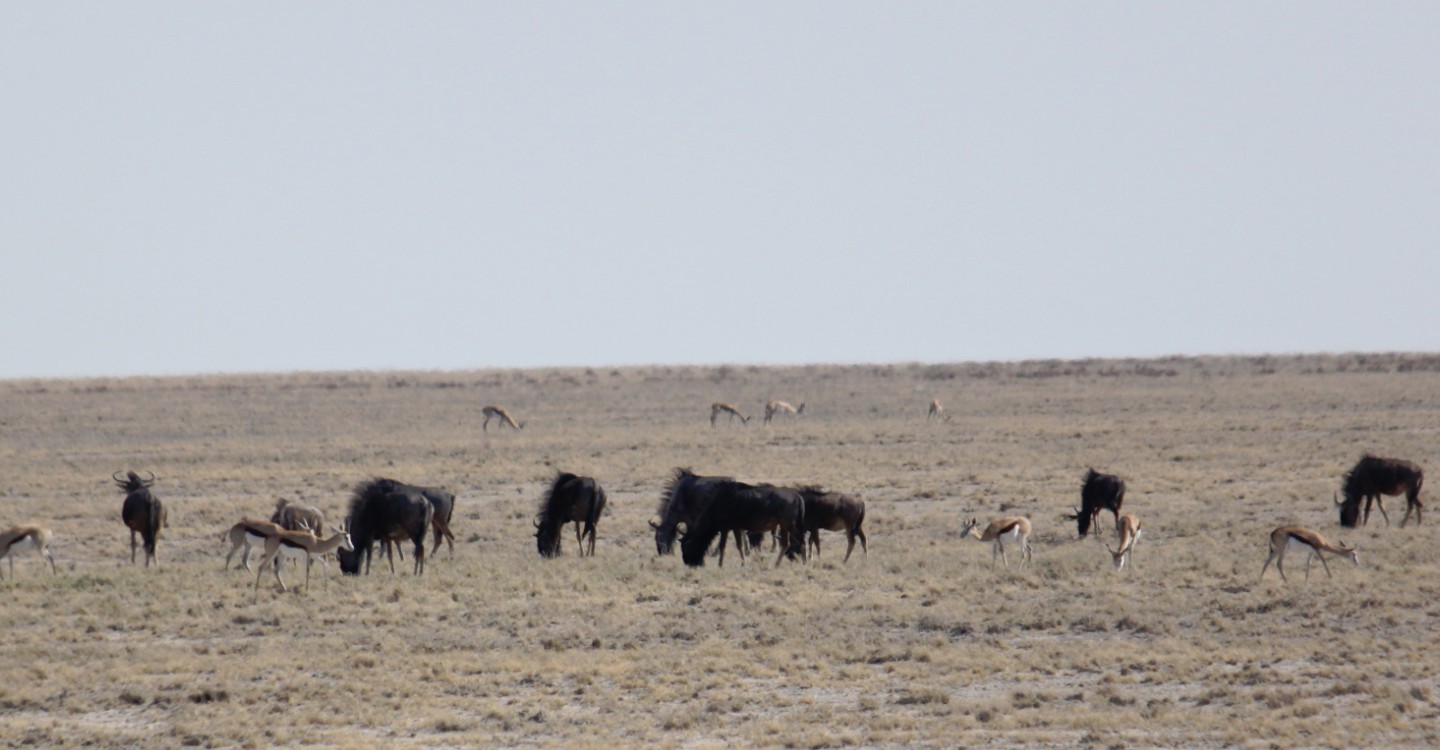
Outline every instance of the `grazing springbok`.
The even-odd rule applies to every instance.
[[[1028,519],[1021,517],[1008,517],[992,521],[983,532],[979,531],[979,521],[974,518],[967,522],[962,532],[962,537],[974,538],[979,541],[993,543],[992,554],[992,568],[997,554],[1008,568],[1008,560],[1004,548],[1005,537],[1009,537],[1020,546],[1022,553],[1021,565],[1032,559],[1032,548],[1028,541],[1031,530],[1031,525]]]
[[[778,527],[783,546],[776,560],[777,567],[784,558],[804,560],[806,551],[804,536],[804,500],[798,490],[770,485],[752,485],[731,481],[719,485],[713,498],[681,539],[682,559],[688,567],[703,566],[705,553],[716,536],[720,535],[720,562],[722,566],[727,532],[769,531]],[[740,534],[735,534],[738,547],[743,550],[739,542]]]
[[[1076,513],[1065,517],[1071,520],[1076,520],[1078,525],[1078,535],[1081,539],[1087,536],[1099,513],[1103,510],[1110,510],[1115,518],[1117,530],[1120,522],[1119,518],[1126,488],[1124,481],[1117,476],[1108,474],[1100,474],[1090,467],[1084,480],[1082,488],[1082,507],[1074,509]]]
[[[606,493],[594,478],[560,471],[543,498],[535,521],[537,548],[540,555],[547,558],[558,557],[561,553],[562,530],[565,523],[574,521],[580,557],[586,556],[585,538],[589,539],[588,555],[594,557],[596,528],[607,501]]]
[[[323,570],[325,584],[328,589],[328,566],[325,555],[338,550],[354,551],[349,534],[338,527],[332,537],[323,539],[309,532],[279,529],[264,539],[264,554],[258,567],[255,589],[257,598],[259,585],[266,565],[274,561],[278,563],[278,557],[282,555],[292,558],[306,560],[306,590],[309,591],[309,575],[310,563],[318,558]],[[281,576],[280,565],[276,564],[273,569],[276,580],[280,583],[281,591],[288,590]]]
[[[1419,466],[1409,460],[1376,457],[1366,453],[1345,477],[1342,489],[1345,496],[1343,502],[1336,496],[1335,501],[1339,509],[1341,526],[1355,528],[1358,519],[1361,525],[1368,525],[1372,502],[1377,505],[1388,526],[1389,522],[1383,503],[1383,496],[1405,494],[1408,507],[1400,527],[1405,527],[1413,511],[1419,526],[1422,522],[1423,504],[1419,496],[1423,480],[1423,473]],[[1360,519],[1360,502],[1364,500],[1363,520]]]
[[[493,405],[487,405],[482,408],[484,419],[482,426],[482,431],[488,431],[488,424],[492,419],[498,419],[501,425],[507,425],[515,430],[521,430],[524,426],[524,422],[518,422],[511,416],[507,410],[501,407]]]
[[[950,418],[945,412],[943,405],[939,399],[931,399],[927,415],[927,422],[934,420],[938,420],[942,422],[948,422]]]
[[[353,548],[337,552],[342,572],[351,575],[360,574],[362,554],[365,562],[369,562],[375,542],[398,536],[410,539],[414,544],[414,575],[423,575],[425,556],[425,536],[433,522],[434,506],[419,489],[392,480],[377,478],[362,483],[353,490],[345,526],[352,538]]]
[[[1319,534],[1311,530],[1296,526],[1279,526],[1269,534],[1269,554],[1261,573],[1261,580],[1273,560],[1282,578],[1287,581],[1283,568],[1283,559],[1288,549],[1293,548],[1302,553],[1309,553],[1306,562],[1306,578],[1308,579],[1311,564],[1315,558],[1319,558],[1329,578],[1330,572],[1322,553],[1326,552],[1347,557],[1358,566],[1358,552],[1357,548],[1341,544],[1330,544]]]
[[[714,402],[712,405],[712,412],[710,418],[711,427],[715,427],[717,418],[721,413],[729,413],[731,423],[738,416],[741,420],[743,425],[748,426],[749,418],[739,411],[737,407],[725,402]]]
[[[1134,546],[1142,534],[1141,522],[1136,515],[1127,513],[1120,517],[1118,531],[1120,539],[1118,549],[1107,548],[1112,556],[1115,569],[1120,572],[1131,559]]]
[[[222,539],[229,541],[231,546],[225,560],[223,569],[228,571],[231,560],[236,552],[243,549],[241,567],[247,571],[251,569],[249,563],[252,547],[257,546],[263,548],[265,538],[286,529],[277,523],[255,519],[242,519],[227,530]]]
[[[15,577],[14,562],[18,545],[29,539],[33,546],[42,557],[49,562],[53,574],[57,572],[55,561],[49,549],[49,545],[53,537],[52,530],[39,526],[29,525],[12,527],[0,533],[0,558],[9,557],[10,574],[12,581]]]
[[[808,546],[813,547],[815,557],[819,557],[820,547],[819,530],[846,532],[848,544],[844,562],[848,562],[858,537],[864,553],[868,558],[868,544],[862,526],[865,516],[865,506],[864,501],[841,493],[827,492],[813,485],[799,488],[805,503],[804,528],[808,535]]]
[[[130,530],[131,560],[135,564],[136,548],[136,532],[141,535],[145,552],[145,564],[148,568],[152,561],[158,566],[156,547],[161,528],[168,527],[168,522],[163,504],[153,494],[150,489],[156,478],[151,471],[149,479],[143,480],[133,471],[127,472],[127,477],[122,479],[117,471],[111,477],[126,495],[122,508],[122,519]]]
[[[778,412],[786,412],[798,416],[803,415],[805,406],[803,402],[797,407],[793,406],[785,401],[771,400],[765,405],[765,415],[763,421],[764,424],[770,424],[774,415]]]

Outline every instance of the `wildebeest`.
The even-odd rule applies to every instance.
[[[431,555],[437,553],[442,541],[447,544],[450,557],[453,560],[454,548],[454,535],[450,527],[455,505],[454,494],[438,488],[409,485],[414,489],[420,492],[430,503],[433,509],[431,528],[434,538]],[[391,572],[394,572],[393,555],[398,554],[403,562],[403,554],[398,543],[409,537],[402,531],[397,531],[389,537],[376,540],[382,545],[382,552],[390,563]]]
[[[728,531],[745,532],[779,530],[783,548],[775,561],[777,566],[783,558],[805,559],[804,522],[804,500],[798,490],[770,485],[752,485],[731,481],[719,483],[716,493],[681,539],[682,558],[687,566],[703,566],[705,553],[717,535],[723,535]],[[725,538],[721,536],[720,543],[722,566]]]
[[[804,515],[804,527],[808,535],[808,545],[814,547],[814,554],[818,558],[820,547],[819,530],[846,532],[848,544],[844,562],[848,562],[858,537],[864,552],[868,558],[868,543],[861,527],[865,516],[865,506],[863,501],[841,493],[829,492],[815,486],[804,486],[799,488],[805,502]]]
[[[349,506],[346,527],[354,549],[337,551],[342,573],[354,575],[360,572],[362,554],[368,564],[374,542],[390,538],[400,532],[414,542],[414,575],[423,574],[425,554],[425,536],[432,523],[435,508],[420,490],[396,481],[376,478],[362,483],[355,488]]]
[[[1078,535],[1082,538],[1088,535],[1091,527],[1101,510],[1110,510],[1114,516],[1118,528],[1120,510],[1124,500],[1125,484],[1118,476],[1098,473],[1091,467],[1084,480],[1082,488],[1082,506],[1076,509],[1074,514],[1066,517],[1072,520],[1076,520],[1078,525]]]
[[[658,555],[672,554],[675,539],[680,525],[684,524],[688,531],[721,486],[734,480],[729,477],[695,475],[689,468],[677,468],[662,495],[657,510],[658,524],[654,521],[649,522],[654,532]]]
[[[1422,522],[1423,504],[1419,496],[1423,480],[1423,473],[1419,466],[1409,460],[1376,457],[1366,453],[1345,477],[1342,488],[1345,500],[1336,499],[1342,526],[1352,528],[1358,524],[1367,525],[1372,503],[1377,504],[1388,526],[1388,516],[1383,505],[1383,495],[1406,495],[1407,509],[1401,527],[1405,527],[1413,511],[1419,526]],[[1362,521],[1360,504],[1363,499],[1365,503]]]
[[[142,480],[134,471],[128,471],[126,478],[122,479],[118,471],[111,475],[117,485],[126,495],[122,508],[122,519],[130,531],[131,561],[135,564],[136,548],[136,532],[141,535],[145,552],[145,563],[147,568],[153,562],[158,566],[156,547],[161,528],[168,527],[166,511],[159,499],[154,496],[150,489],[157,477],[149,471],[149,479]]]
[[[543,498],[535,521],[537,546],[540,555],[549,559],[561,555],[561,539],[564,523],[574,522],[581,557],[586,555],[585,537],[589,538],[589,554],[594,557],[596,527],[607,502],[606,493],[594,478],[559,471]]]

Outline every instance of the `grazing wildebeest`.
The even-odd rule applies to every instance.
[[[585,537],[589,537],[589,555],[594,556],[596,527],[607,502],[606,492],[593,478],[559,471],[542,500],[535,522],[538,553],[543,557],[552,558],[561,555],[561,537],[564,523],[574,521],[581,557],[586,555]]]
[[[56,565],[48,546],[54,536],[50,529],[32,525],[11,527],[0,533],[0,558],[9,557],[11,579],[15,579],[14,562],[18,546],[28,538],[40,555],[49,562],[53,574],[57,572]]]
[[[147,568],[153,562],[158,566],[156,547],[161,528],[168,527],[166,511],[159,499],[154,496],[150,489],[156,478],[150,471],[149,479],[143,480],[133,471],[128,471],[126,478],[121,479],[118,471],[111,475],[118,487],[127,493],[122,508],[122,518],[130,533],[132,564],[135,563],[137,532],[141,535],[145,552],[145,563]]]
[[[1090,467],[1085,478],[1082,490],[1082,506],[1066,518],[1077,521],[1079,538],[1087,536],[1099,513],[1103,510],[1110,510],[1114,516],[1118,528],[1120,512],[1125,492],[1125,482],[1117,476],[1099,473]]]
[[[1388,526],[1388,516],[1383,505],[1383,496],[1405,494],[1407,501],[1407,508],[1401,527],[1405,527],[1413,511],[1419,526],[1422,522],[1423,504],[1419,496],[1423,480],[1423,473],[1419,466],[1408,460],[1376,457],[1366,453],[1345,477],[1342,489],[1345,500],[1336,499],[1342,526],[1352,528],[1358,524],[1367,525],[1372,503],[1377,505]],[[1360,502],[1365,501],[1362,521],[1360,517]]]
[[[863,501],[841,493],[827,492],[818,487],[804,486],[799,489],[805,501],[804,518],[804,527],[808,535],[808,544],[814,548],[814,555],[818,558],[820,547],[819,530],[846,532],[848,544],[844,562],[848,562],[858,537],[864,553],[868,558],[868,543],[861,527],[865,516],[865,506]]]
[[[453,559],[454,547],[454,535],[450,527],[450,522],[453,516],[455,501],[454,495],[441,488],[410,486],[421,493],[430,503],[434,510],[431,523],[431,530],[434,535],[431,557],[437,552],[442,541],[447,544],[450,558]],[[391,572],[394,573],[393,557],[398,554],[403,562],[403,554],[398,543],[408,537],[401,530],[390,537],[377,540],[382,548],[382,552],[390,563]]]
[[[804,559],[806,550],[804,536],[804,500],[798,490],[768,485],[753,486],[738,482],[721,482],[716,493],[681,539],[682,558],[687,566],[703,566],[705,552],[719,534],[722,566],[725,543],[724,534],[728,531],[746,532],[779,529],[783,546],[776,560],[777,567],[783,558]]]
[[[357,486],[352,495],[345,528],[349,533],[354,549],[337,551],[343,573],[353,575],[360,573],[362,554],[368,564],[374,542],[395,536],[398,531],[415,543],[414,575],[423,574],[425,554],[425,536],[432,523],[434,508],[431,503],[418,489],[387,479],[372,479]]]
[[[679,525],[684,524],[687,529],[691,528],[706,505],[710,503],[720,486],[734,481],[731,477],[708,476],[698,476],[688,468],[677,468],[663,493],[657,509],[658,524],[652,520],[650,524],[654,531],[658,555],[672,554]]]

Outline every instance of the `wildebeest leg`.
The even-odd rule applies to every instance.
[[[1382,515],[1388,527],[1390,523],[1388,519],[1388,515],[1385,510],[1383,503],[1383,495],[1378,493],[1375,497],[1376,504]]]
[[[1401,524],[1401,529],[1407,525],[1413,511],[1416,516],[1417,522],[1417,526],[1420,525],[1420,517],[1423,507],[1418,497],[1418,492],[1413,493],[1407,493],[1407,506],[1406,513]]]
[[[723,568],[723,563],[726,545],[729,534],[722,532],[720,536],[720,542],[718,552],[718,566]],[[735,532],[737,540],[737,549],[740,544],[738,532]],[[740,551],[742,564],[743,566],[743,550]]]
[[[132,553],[131,558],[132,565],[135,564],[137,542],[136,544],[136,531],[132,528],[130,532],[131,549]]]
[[[579,554],[581,557],[585,556],[584,537],[584,532],[582,529],[582,522],[578,520],[574,522],[574,527],[577,538],[577,545],[579,550]]]
[[[847,564],[857,540],[856,531],[852,529],[847,529],[847,551],[843,562]]]

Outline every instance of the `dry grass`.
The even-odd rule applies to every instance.
[[[438,373],[338,373],[192,378],[0,382],[0,524],[35,522],[54,528],[58,577],[24,547],[0,619],[0,746],[446,746],[598,744],[681,746],[1306,747],[1440,745],[1440,691],[1429,646],[1440,607],[1439,517],[1424,526],[1339,532],[1330,500],[1342,473],[1366,449],[1430,464],[1440,425],[1440,359],[1413,354],[915,366],[655,368]],[[281,595],[270,580],[252,604],[253,574],[222,570],[224,529],[239,516],[267,514],[279,496],[315,503],[337,518],[350,485],[376,474],[447,487],[458,494],[456,559],[438,559],[423,578],[381,573]],[[674,466],[768,482],[818,482],[865,497],[871,553],[842,567],[843,535],[830,535],[822,562],[687,570],[676,557],[657,559],[646,522]],[[572,533],[559,561],[537,556],[529,522],[545,482],[557,467],[598,477],[612,499],[593,560],[576,558]],[[1061,515],[1078,500],[1080,476],[1091,465],[1128,479],[1127,507],[1145,521],[1131,570],[1117,576],[1098,542],[1077,542]],[[152,470],[171,515],[157,570],[131,566],[111,471]],[[1269,529],[1293,521],[1361,546],[1361,568],[1337,560],[1332,580],[1291,558],[1291,583],[1258,579]],[[991,570],[987,546],[956,539],[963,517],[1026,514],[1035,523],[1033,567]],[[808,403],[803,418],[709,428],[709,403],[725,399],[755,412],[770,397]],[[478,409],[487,402],[507,405],[527,429],[480,432]],[[929,398],[943,399],[952,422],[926,425]]]

